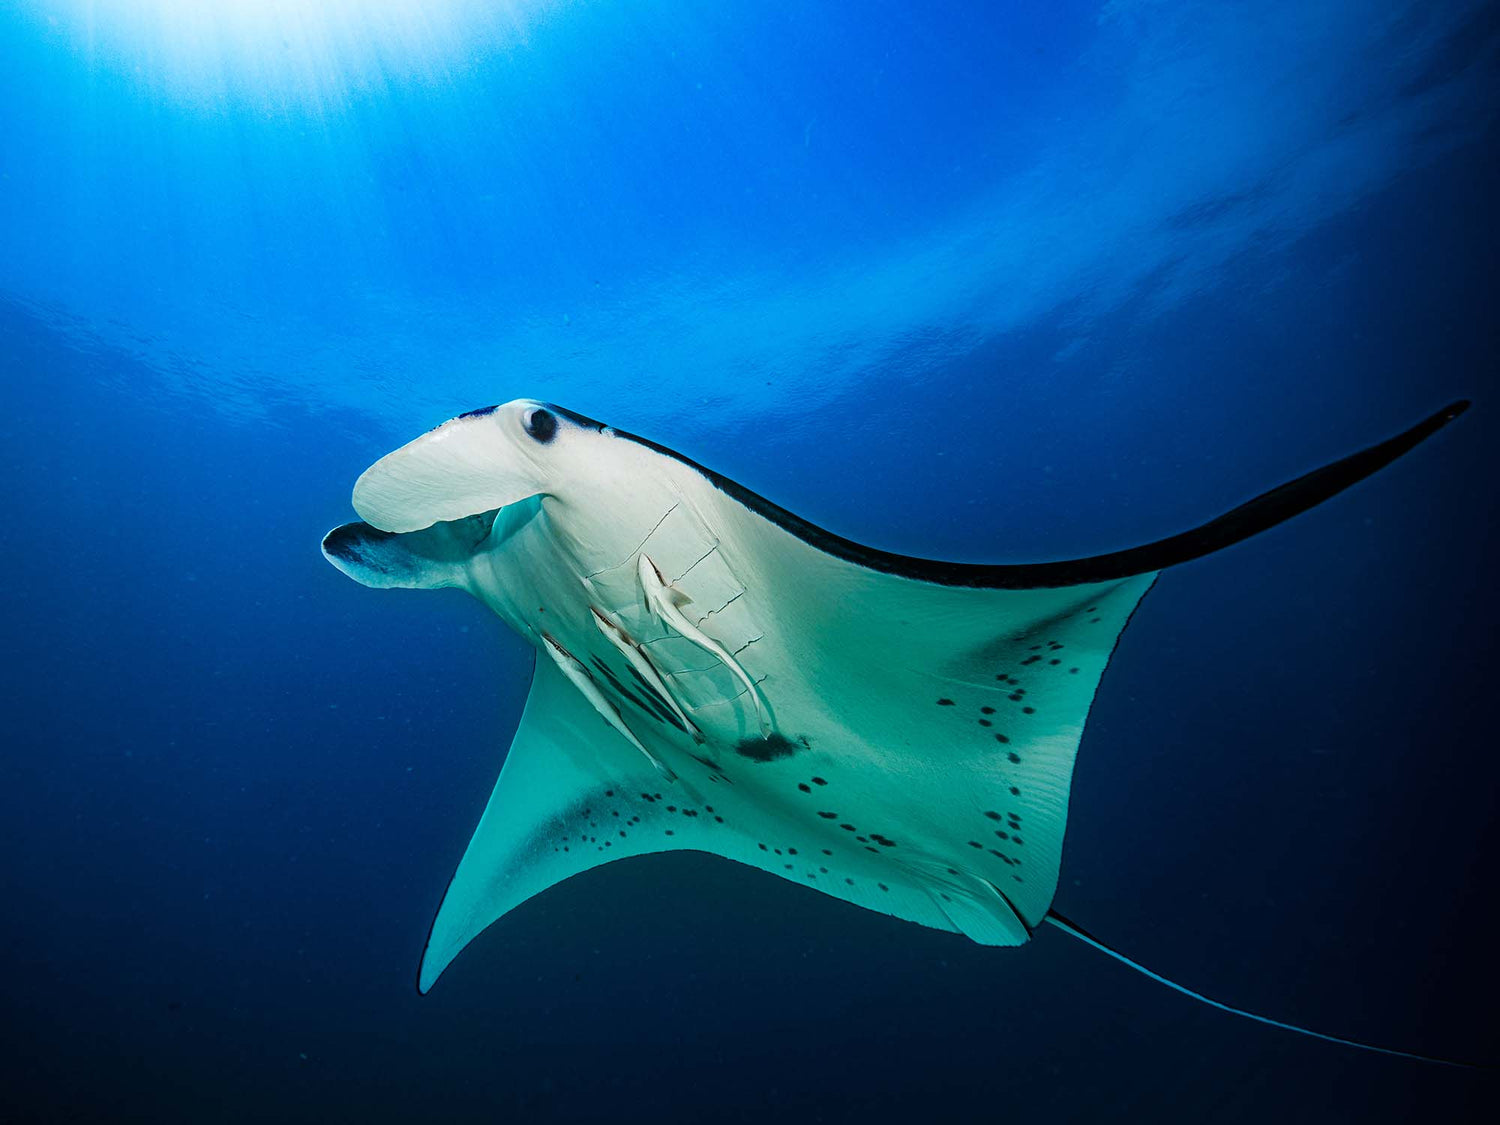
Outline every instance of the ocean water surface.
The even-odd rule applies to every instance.
[[[1155,970],[1230,1003],[1345,1037],[1494,1065],[1497,1041],[1496,519],[1500,14],[1494,4],[1389,0],[836,3],[324,0],[37,0],[0,6],[0,701],[0,952],[0,1119],[19,1121],[1013,1121],[1487,1121],[1497,1106],[1494,1076],[1367,1054],[1277,1031],[1189,1002],[1051,929],[1010,950],[903,923],[699,852],[637,858],[584,873],[529,902],[482,935],[424,998],[412,986],[432,915],[489,793],[527,694],[532,649],[462,594],[362,590],[320,556],[322,534],[348,519],[353,479],[376,458],[458,412],[523,396],[549,400],[665,443],[840,535],[890,551],[956,561],[1023,562],[1099,554],[1171,535],[1467,397],[1469,414],[1371,480],[1260,537],[1165,573],[1122,637],[1082,737],[1056,907]]]

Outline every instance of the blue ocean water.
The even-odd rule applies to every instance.
[[[1497,488],[1497,8],[1481,3],[755,3],[329,0],[325,3],[37,0],[0,9],[0,635],[3,657],[0,1117],[18,1121],[957,1121],[961,1120],[1384,1121],[1487,1119],[1494,1078],[1356,1052],[1255,1025],[1188,1002],[1052,930],[1020,949],[984,949],[698,853],[630,859],[569,880],[501,920],[422,998],[412,986],[430,919],[491,787],[527,691],[529,648],[461,594],[366,591],[328,567],[317,549],[365,465],[457,411],[525,395],[551,400],[664,442],[843,536],[910,555],[993,562],[1086,556],[1170,535],[1468,396],[1469,415],[1365,484],[1263,536],[1165,574],[1128,629],[1100,689],[1079,757],[1057,907],[1149,966],[1220,999],[1343,1036],[1449,1057],[1494,1062],[1497,765],[1493,734]]]

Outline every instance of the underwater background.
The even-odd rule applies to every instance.
[[[335,572],[318,550],[368,463],[458,411],[523,396],[548,399],[668,444],[823,526],[881,548],[945,559],[1009,563],[1096,554],[1173,534],[1469,396],[1470,414],[1365,484],[1263,536],[1164,574],[1125,634],[1099,692],[1078,760],[1057,908],[1149,967],[1234,1005],[1380,1045],[1494,1063],[1497,1035],[1496,517],[1500,7],[1452,2],[751,2],[14,0],[0,5],[0,695],[0,955],[0,1118],[9,1121],[1018,1121],[1390,1121],[1487,1119],[1496,1078],[1322,1044],[1195,1005],[1049,928],[1021,949],[993,949],[862,910],[706,854],[668,854],[606,865],[552,889],[494,925],[420,998],[413,982],[428,924],[492,785],[526,693],[532,650],[463,595],[366,591]]]

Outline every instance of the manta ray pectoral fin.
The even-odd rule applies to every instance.
[[[596,709],[577,689],[558,660],[538,659],[524,712],[492,794],[436,914],[421,963],[418,986],[425,994],[460,951],[489,925],[525,901],[572,876],[614,860],[673,850],[696,850],[732,860],[870,909],[947,928],[925,887],[905,879],[899,869],[878,869],[860,862],[865,853],[856,843],[833,841],[787,822],[780,811],[723,785],[696,792],[683,780],[663,780],[626,741],[603,733]]]
[[[956,931],[979,944],[998,946],[1013,946],[1025,943],[1030,937],[1030,929],[1007,897],[990,881],[963,868],[951,866],[941,861],[912,863],[909,859],[908,864],[921,872],[919,881],[927,890],[934,904]]]
[[[656,564],[643,552],[639,557],[638,573],[646,605],[663,623],[725,665],[743,685],[754,706],[762,739],[768,739],[773,728],[768,712],[769,708],[759,686],[733,654],[708,635],[681,612],[681,605],[690,603],[691,599],[668,584]]]
[[[1050,562],[1007,564],[942,563],[873,551],[822,532],[820,542],[843,556],[854,555],[867,566],[949,585],[1018,590],[1055,588],[1107,582],[1159,571],[1223,550],[1280,524],[1338,495],[1412,450],[1466,412],[1471,403],[1460,399],[1397,435],[1282,484],[1193,529],[1138,546],[1094,556]]]
[[[458,953],[492,922],[529,898],[576,874],[615,859],[680,847],[677,823],[651,824],[657,798],[677,799],[664,780],[643,760],[634,745],[601,733],[597,706],[580,692],[562,660],[538,660],[526,706],[493,792],[436,915],[422,959],[418,987],[424,994]]]

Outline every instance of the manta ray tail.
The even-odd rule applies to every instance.
[[[1139,973],[1181,994],[1214,1008],[1264,1024],[1321,1040],[1376,1053],[1460,1068],[1475,1069],[1475,1064],[1374,1045],[1324,1033],[1238,1008],[1213,999],[1160,975],[1112,948],[1054,910],[1048,910],[1045,921]]]

